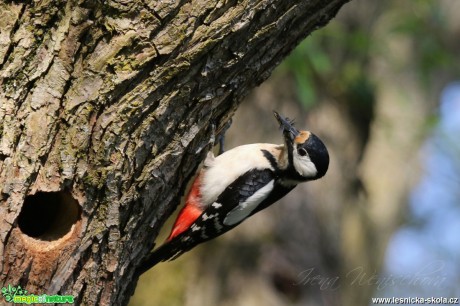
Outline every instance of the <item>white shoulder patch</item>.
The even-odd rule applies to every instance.
[[[201,185],[201,190],[202,204],[205,208],[215,202],[220,194],[234,181],[240,176],[253,169],[273,169],[269,161],[264,156],[261,150],[266,150],[270,152],[280,152],[282,146],[271,144],[250,144],[237,147],[225,152],[217,157],[209,156],[206,160]]]
[[[238,223],[242,221],[248,217],[257,207],[262,201],[266,199],[269,194],[273,189],[274,183],[274,179],[267,184],[247,199],[246,201],[241,203],[229,212],[225,218],[223,222],[226,225],[230,226]]]

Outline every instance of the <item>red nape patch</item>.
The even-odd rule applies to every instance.
[[[200,204],[200,196],[201,198],[200,189],[200,175],[198,175],[194,182],[190,191],[187,197],[186,203],[184,207],[180,212],[176,220],[172,229],[171,233],[168,238],[167,241],[171,240],[188,229],[194,222],[203,212],[201,208],[199,208]]]

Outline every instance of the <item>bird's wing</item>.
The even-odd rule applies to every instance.
[[[208,236],[216,236],[212,231],[214,225],[219,224],[222,229],[218,227],[214,229],[219,235],[239,224],[251,214],[270,194],[274,187],[274,183],[276,178],[274,172],[269,169],[252,169],[239,177],[222,192],[214,203],[209,206],[199,219],[195,222],[197,226],[202,226],[206,228],[206,232],[210,231]],[[212,224],[207,220],[211,218],[213,219]]]
[[[221,235],[236,226],[250,216],[272,204],[289,192],[294,187],[284,187],[279,184],[275,184],[276,176],[274,172],[268,169],[261,170],[253,169],[238,178],[224,190],[214,203],[207,207],[205,211],[185,230],[168,241],[157,249],[152,252],[141,267],[139,271],[145,271],[159,262],[173,259],[190,250],[198,244]]]
[[[266,208],[276,202],[280,199],[282,198],[293,189],[297,186],[295,185],[285,186],[281,184],[275,184],[271,192],[269,197],[265,198],[251,213],[250,216]]]

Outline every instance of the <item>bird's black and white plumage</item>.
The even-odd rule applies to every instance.
[[[290,191],[299,183],[322,178],[328,169],[329,159],[328,151],[322,141],[309,131],[298,131],[289,120],[274,112],[275,117],[280,124],[284,135],[284,145],[262,143],[243,145],[227,151],[216,157],[209,153],[203,167],[196,178],[188,195],[185,206],[181,211],[166,242],[157,249],[152,252],[140,268],[141,274],[160,261],[172,259],[191,249],[202,242],[212,239],[226,232],[239,224],[247,218],[277,201]]]

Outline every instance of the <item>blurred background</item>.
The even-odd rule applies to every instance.
[[[131,306],[295,305],[371,305],[371,297],[460,297],[460,17],[460,0],[379,1],[351,0],[328,26],[313,33],[274,71],[270,79],[254,90],[239,108],[226,137],[226,149],[243,144],[257,142],[282,143],[282,138],[272,114],[272,109],[296,120],[297,127],[311,130],[325,142],[331,155],[329,171],[322,180],[300,185],[279,202],[218,239],[200,246],[172,262],[160,264],[140,278]],[[167,224],[161,242],[172,224]]]

